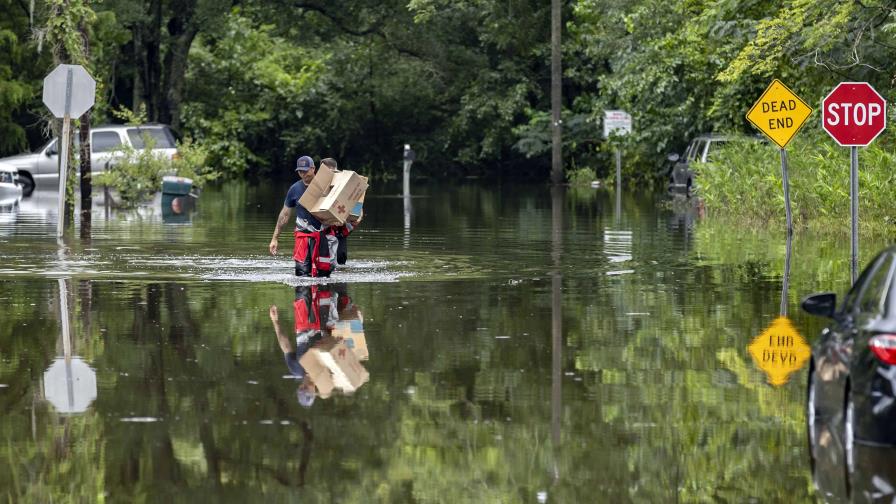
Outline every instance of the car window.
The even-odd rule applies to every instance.
[[[51,139],[45,146],[41,148],[41,152],[48,155],[59,155],[58,146],[56,139]],[[72,149],[74,152],[78,152],[80,140],[79,135],[75,134],[72,137]]]
[[[872,261],[860,274],[858,278],[849,291],[846,296],[840,310],[841,314],[853,314],[857,312],[859,308],[859,299],[866,286],[877,271],[880,264],[885,258],[885,254],[881,254]]]
[[[122,144],[121,139],[118,133],[113,131],[101,131],[99,132],[93,132],[91,140],[91,148],[94,153],[109,152],[120,148]]]
[[[0,183],[12,183],[14,182],[13,178],[13,174],[10,172],[0,172]]]
[[[690,161],[698,161],[701,159],[703,152],[705,148],[706,142],[705,140],[701,140],[696,143],[693,150],[690,154]]]
[[[885,293],[889,291],[889,284],[891,277],[890,272],[893,262],[893,257],[888,253],[879,263],[867,281],[861,292],[858,303],[858,311],[867,314],[880,314],[883,310],[883,302],[885,297]]]
[[[844,299],[841,309],[841,313],[846,314],[852,314],[857,308],[857,302],[859,295],[867,280],[871,275],[872,268],[870,266],[862,271],[856,281],[848,292]]]
[[[167,128],[156,127],[154,128],[131,128],[127,129],[127,133],[133,147],[140,149],[144,148],[149,138],[153,143],[155,149],[168,149],[176,147],[174,137]]]

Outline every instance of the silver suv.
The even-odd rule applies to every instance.
[[[175,137],[168,126],[156,124],[138,125],[107,125],[91,128],[91,168],[93,174],[100,173],[122,155],[122,147],[129,146],[138,149],[144,149],[148,137],[154,141],[153,152],[165,158],[174,158],[177,154]],[[19,174],[19,181],[23,188],[24,195],[30,195],[37,186],[49,188],[58,187],[58,148],[56,139],[52,139],[35,152],[0,158],[0,163],[4,163],[17,167]],[[77,149],[77,131],[74,131],[75,149]]]

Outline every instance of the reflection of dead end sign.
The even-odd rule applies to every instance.
[[[769,327],[753,340],[748,349],[758,367],[766,373],[770,384],[778,386],[785,384],[789,380],[789,375],[798,370],[803,366],[810,356],[811,352],[810,348],[787,317],[781,316],[774,320]]]
[[[63,358],[57,358],[45,373],[43,382],[44,390],[44,396],[54,407],[60,413],[72,414],[85,412],[97,396],[96,373],[91,367],[79,358],[73,358],[68,362]]]

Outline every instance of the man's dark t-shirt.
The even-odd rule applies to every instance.
[[[308,186],[301,180],[291,186],[287,194],[284,205],[289,208],[296,208],[296,228],[300,231],[316,231],[321,229],[321,222],[313,216],[310,212],[298,203]]]

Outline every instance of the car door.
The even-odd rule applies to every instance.
[[[111,130],[109,131],[94,131],[91,135],[91,173],[99,173],[104,171],[117,151],[119,154],[123,146],[123,141],[118,131]]]
[[[58,184],[58,165],[59,161],[58,152],[58,141],[54,139],[47,144],[40,152],[36,164],[36,170],[33,174],[35,178],[53,184]]]
[[[832,413],[840,411],[843,405],[846,381],[849,377],[850,364],[855,343],[861,329],[866,327],[880,316],[884,289],[888,284],[894,259],[891,253],[885,252],[875,258],[863,272],[847,295],[833,325],[822,333],[822,342],[821,351],[816,362],[818,402],[822,409]]]
[[[50,186],[58,184],[59,164],[58,139],[54,139],[43,148],[36,163],[36,171],[35,178]],[[77,171],[79,155],[79,137],[76,130],[72,135],[72,139],[71,150],[74,161],[74,169]]]

